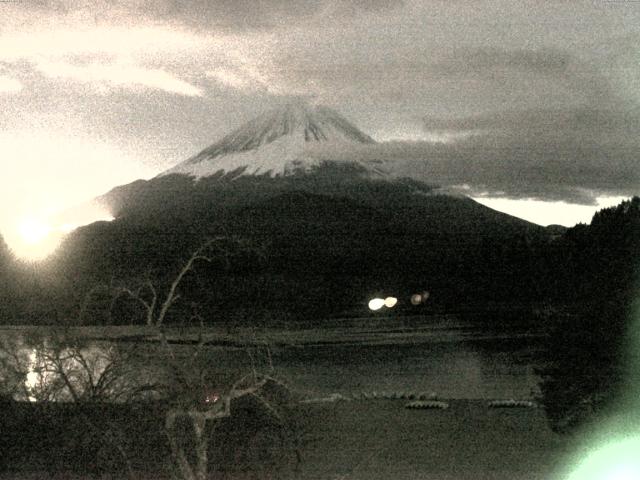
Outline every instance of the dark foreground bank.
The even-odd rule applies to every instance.
[[[445,410],[411,410],[404,408],[406,400],[369,399],[305,404],[299,404],[287,423],[287,431],[263,417],[254,405],[235,404],[236,415],[220,421],[210,433],[209,478],[232,479],[389,479],[404,480],[525,479],[529,480],[554,478],[554,473],[560,470],[569,447],[567,438],[556,435],[549,429],[542,408],[489,409],[485,400],[453,400]],[[163,429],[164,406],[159,403],[142,403],[125,406],[104,405],[82,406],[67,404],[50,405],[4,402],[1,416],[2,479],[63,478],[67,479],[122,478],[172,478],[171,455]],[[187,452],[191,434],[185,425],[183,439]]]

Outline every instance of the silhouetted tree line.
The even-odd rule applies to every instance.
[[[542,371],[543,377],[542,390],[544,403],[551,423],[558,430],[566,431],[582,425],[587,421],[594,421],[606,414],[613,405],[620,402],[629,379],[625,378],[625,372],[628,368],[630,346],[637,350],[640,345],[632,345],[631,330],[633,326],[634,304],[638,297],[640,262],[640,198],[636,197],[615,207],[604,209],[595,214],[590,225],[581,224],[571,229],[554,245],[550,256],[558,267],[550,281],[554,291],[549,292],[550,308],[545,319],[549,329],[546,358],[550,365]]]
[[[1,236],[0,239],[0,319],[5,319],[11,309],[9,305],[10,299],[10,285],[11,279],[10,270],[12,266],[12,260],[7,246]]]

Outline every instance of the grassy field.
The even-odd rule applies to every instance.
[[[553,473],[561,468],[568,445],[568,440],[551,432],[546,423],[544,413],[540,408],[488,409],[486,401],[464,400],[451,401],[448,410],[410,410],[404,408],[405,400],[358,400],[316,405],[309,411],[304,423],[309,435],[309,443],[304,450],[300,479],[348,480],[382,479],[407,480],[459,480],[470,479],[538,480],[555,478]]]
[[[378,399],[314,403],[303,406],[300,429],[303,434],[301,461],[296,472],[293,467],[273,471],[268,465],[243,471],[233,467],[224,474],[219,472],[211,477],[226,480],[271,479],[332,480],[548,480],[559,478],[554,473],[561,471],[570,449],[569,439],[555,434],[548,429],[542,409],[535,408],[489,409],[485,400],[452,400],[446,410],[411,410],[404,408],[407,400],[384,400]],[[48,476],[42,473],[0,475],[1,479],[65,479],[90,480],[87,476],[69,475]],[[263,449],[264,445],[257,443],[254,448]],[[103,476],[90,478],[116,478]],[[156,473],[148,478],[158,478]]]

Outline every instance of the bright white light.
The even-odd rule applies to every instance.
[[[18,257],[32,261],[44,259],[56,250],[62,241],[65,235],[81,226],[98,221],[111,221],[115,218],[103,210],[90,210],[88,211],[78,211],[72,221],[61,222],[53,218],[45,220],[41,217],[29,217],[22,220],[13,228],[8,229],[5,234],[5,239],[10,248]],[[88,213],[93,213],[89,217]]]
[[[28,218],[21,221],[18,227],[18,231],[22,239],[22,241],[29,245],[34,245],[40,243],[50,234],[52,229],[49,224],[42,220],[34,218]]]
[[[388,297],[384,299],[384,305],[388,308],[392,308],[397,304],[398,300],[396,297]]]
[[[579,462],[578,468],[569,475],[568,480],[628,480],[640,478],[640,462],[637,456],[638,448],[640,444],[640,438],[636,437],[630,437],[604,446],[588,455]]]
[[[611,472],[606,476],[606,480],[638,480],[640,473],[637,469],[632,466],[623,466],[617,469],[616,469]]]
[[[74,230],[80,226],[79,224],[69,223],[64,223],[60,228],[61,231],[65,233],[68,233]]]
[[[21,91],[23,87],[22,83],[15,79],[5,76],[0,76],[0,93],[13,93]]]
[[[38,217],[27,217],[18,222],[11,228],[4,232],[6,242],[14,253],[19,257],[28,260],[38,260],[46,257],[54,251],[62,239],[62,234],[56,229],[52,227],[49,221]]]
[[[370,310],[375,311],[376,311],[382,308],[385,304],[385,300],[381,298],[375,298],[370,300],[368,306]]]
[[[25,380],[25,384],[27,392],[31,392],[38,387],[41,377],[39,373],[35,370],[37,366],[37,353],[35,349],[30,352],[29,357],[29,371],[27,375]],[[36,401],[36,398],[32,395],[28,395],[28,400],[32,402]]]
[[[23,258],[42,257],[45,253],[41,247],[45,242],[55,247],[53,240],[60,239],[70,228],[90,223],[97,220],[109,220],[111,212],[105,212],[104,206],[78,209],[73,206],[87,204],[89,200],[107,191],[115,185],[121,185],[139,178],[149,178],[154,171],[151,167],[145,167],[138,161],[115,147],[80,137],[69,136],[61,131],[57,134],[41,130],[29,131],[18,131],[0,132],[0,155],[4,158],[21,159],[12,163],[10,168],[1,172],[0,204],[12,207],[0,208],[0,234],[15,254]],[[47,224],[52,229],[42,242],[28,243],[20,230],[34,230],[29,226],[21,229],[21,224],[32,217]],[[57,152],[56,161],[51,160],[51,152]],[[66,214],[73,207],[75,211]]]
[[[35,388],[38,384],[39,379],[39,375],[36,371],[31,371],[27,374],[26,379],[26,386],[30,389],[31,389]]]

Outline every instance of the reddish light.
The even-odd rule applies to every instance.
[[[205,398],[205,403],[215,403],[221,398],[215,393],[209,393]]]

